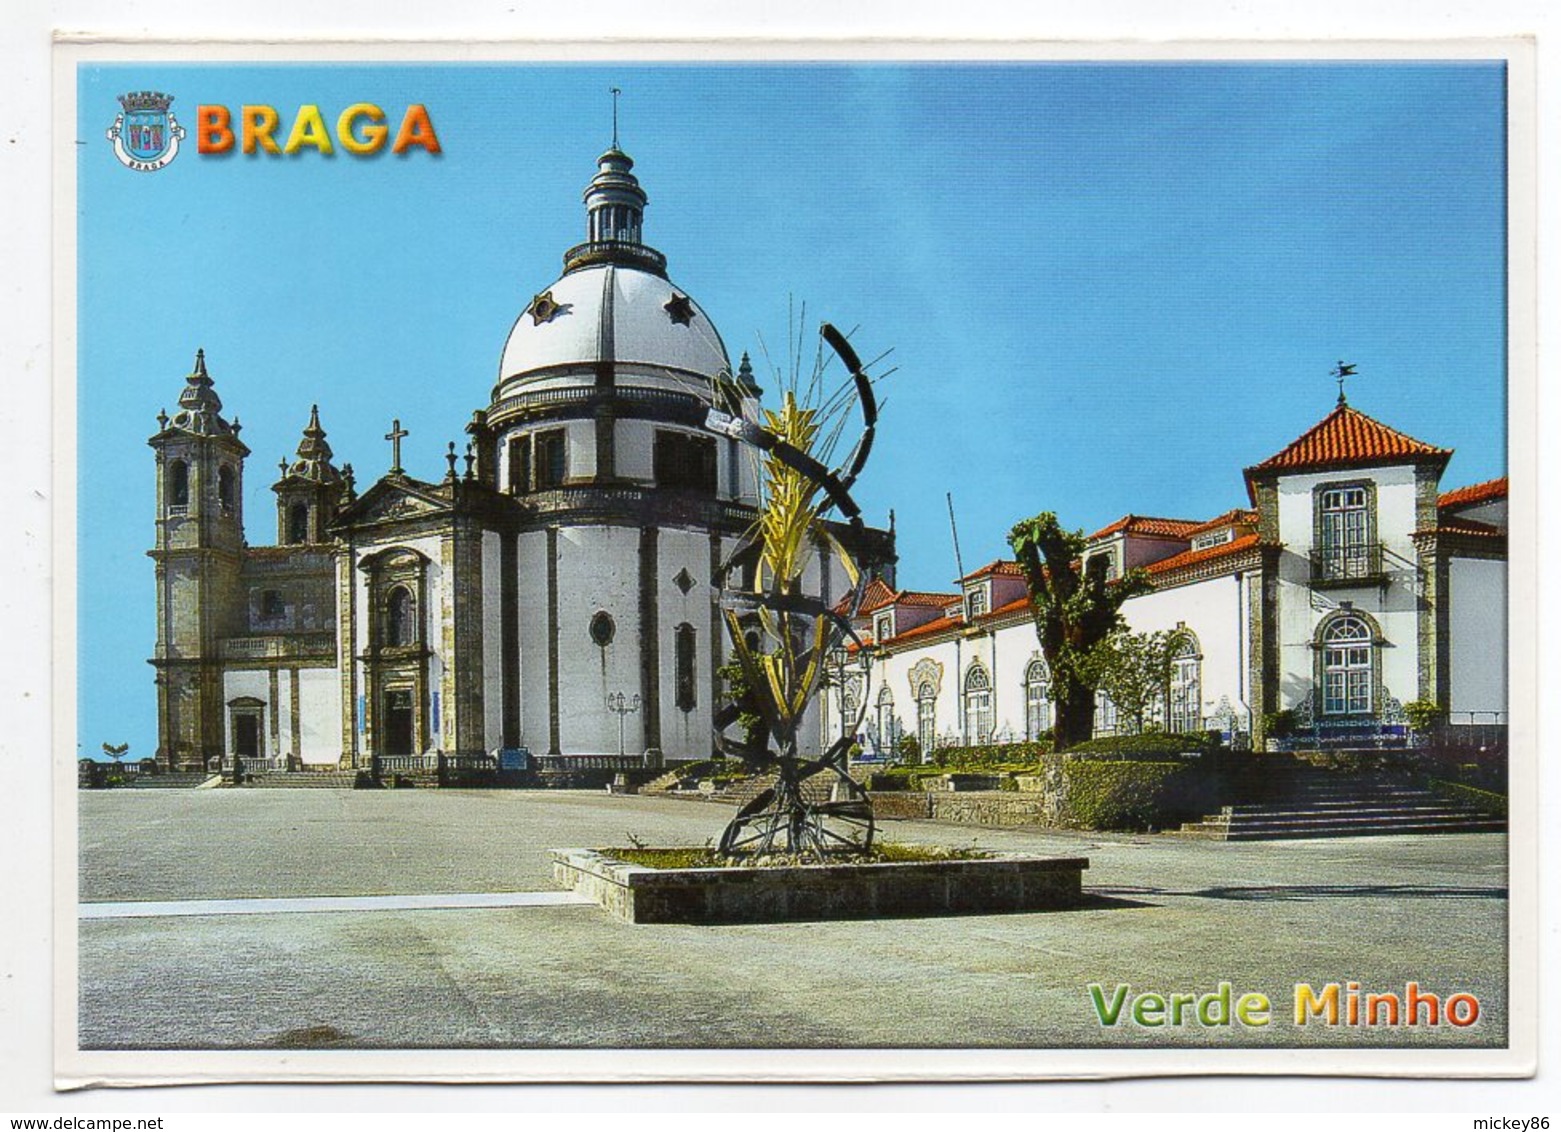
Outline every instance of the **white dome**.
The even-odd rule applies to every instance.
[[[626,365],[669,369],[710,379],[731,370],[723,342],[707,315],[679,288],[659,275],[624,265],[601,264],[571,270],[539,294],[515,322],[503,352],[499,376],[500,387],[609,361]]]

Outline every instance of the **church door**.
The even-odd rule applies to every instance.
[[[383,753],[387,755],[409,755],[413,753],[413,710],[411,693],[403,690],[385,692],[385,712]]]
[[[234,714],[233,720],[235,754],[243,758],[259,758],[259,752],[260,719],[257,714]]]

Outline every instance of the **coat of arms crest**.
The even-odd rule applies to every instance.
[[[140,91],[118,96],[122,109],[105,135],[112,142],[117,159],[127,167],[137,171],[155,171],[170,163],[175,157],[186,132],[178,123],[170,108],[174,96],[152,91]]]

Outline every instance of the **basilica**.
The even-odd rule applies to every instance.
[[[172,415],[160,414],[155,435],[157,639],[158,762],[169,769],[197,769],[235,756],[273,768],[369,766],[373,760],[487,759],[499,763],[523,751],[562,759],[621,755],[651,764],[710,756],[712,711],[722,693],[723,624],[712,578],[752,525],[759,497],[758,469],[738,443],[703,427],[712,406],[753,419],[762,396],[745,355],[734,372],[720,335],[697,303],[668,277],[666,257],[641,239],[647,195],[615,141],[585,191],[587,239],[565,252],[563,274],[536,294],[509,331],[489,404],[473,412],[464,453],[451,444],[439,482],[417,480],[400,467],[401,426],[392,426],[392,468],[361,492],[350,464],[338,465],[317,411],[310,412],[293,460],[283,461],[275,483],[276,545],[249,545],[243,511],[247,448],[199,351]],[[893,583],[892,534],[868,529],[857,550],[866,567]],[[804,583],[832,601],[847,587],[822,546]]]

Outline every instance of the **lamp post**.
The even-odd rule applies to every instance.
[[[618,753],[620,758],[625,757],[625,720],[627,715],[638,711],[641,703],[641,697],[637,694],[627,698],[622,692],[607,694],[606,701],[607,709],[617,715],[619,719],[620,740]]]

